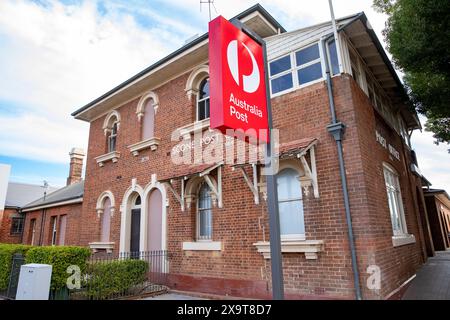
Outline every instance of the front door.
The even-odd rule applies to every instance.
[[[131,212],[131,228],[130,247],[130,251],[133,255],[133,253],[138,253],[140,250],[140,221],[141,209],[132,209]]]

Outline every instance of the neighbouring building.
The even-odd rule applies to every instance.
[[[24,224],[24,216],[20,209],[26,204],[43,196],[45,192],[50,193],[56,189],[52,187],[47,187],[46,189],[41,185],[37,185],[14,182],[8,182],[9,178],[9,168],[7,173],[4,169],[0,176],[0,204],[3,204],[0,207],[0,243],[22,243],[23,230]],[[7,166],[3,165],[0,165],[0,172],[1,170]],[[4,196],[2,198],[2,192]]]
[[[432,236],[435,251],[444,251],[450,248],[450,198],[446,190],[426,188],[424,192],[426,204],[426,208]]]
[[[338,20],[340,52],[336,50],[331,21],[288,32],[259,4],[234,17],[265,39],[268,51],[271,96],[274,124],[280,135],[280,169],[277,175],[285,289],[287,298],[327,298],[354,299],[357,287],[354,277],[336,139],[342,139],[350,211],[355,244],[359,285],[363,299],[385,299],[393,295],[410,279],[432,251],[420,173],[410,142],[412,132],[421,127],[416,113],[409,108],[407,95],[392,65],[364,14],[360,13]],[[189,155],[194,145],[202,145],[205,149],[219,139],[221,134],[209,129],[209,100],[208,35],[204,34],[72,114],[76,119],[90,122],[90,130],[80,228],[79,244],[89,246],[96,252],[119,252],[164,250],[168,252],[168,284],[171,288],[226,295],[262,298],[271,297],[270,256],[265,181],[260,163],[229,164],[224,162],[195,164],[174,164],[174,154]],[[332,123],[327,83],[327,68],[332,74],[331,86],[338,123]],[[378,270],[381,284],[368,284]]]
[[[85,154],[83,149],[73,148],[70,153],[70,169],[66,186],[50,193],[31,202],[24,204],[20,209],[25,218],[23,225],[23,235],[22,242],[26,244],[43,246],[46,245],[78,245],[80,232],[80,219],[83,199],[84,183],[82,179],[82,173],[83,161]]]

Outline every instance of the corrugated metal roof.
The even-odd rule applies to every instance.
[[[6,196],[5,207],[21,207],[34,200],[38,199],[44,195],[44,189],[42,186],[38,185],[27,184],[23,183],[9,182]],[[58,189],[53,187],[48,187],[47,193],[52,193]]]
[[[41,206],[54,204],[56,205],[61,202],[76,199],[83,197],[84,189],[84,181],[81,181],[57,190],[46,196],[45,199],[42,197],[23,206],[22,208],[23,210]]]

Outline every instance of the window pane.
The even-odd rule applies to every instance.
[[[302,69],[298,70],[298,74],[299,82],[300,85],[322,78],[322,72],[321,63],[317,63],[317,64],[312,65]]]
[[[270,63],[270,75],[272,75],[272,76],[282,72],[290,69],[291,67],[290,55],[287,56],[282,58],[281,58]]]
[[[203,81],[200,86],[200,90],[199,97],[201,99],[203,99],[210,96],[209,78],[208,78],[204,80]]]
[[[337,55],[336,44],[334,40],[332,40],[332,41],[328,43],[330,59],[330,67],[333,75],[339,74],[339,64]]]
[[[279,203],[280,228],[281,235],[298,234],[304,234],[305,232],[303,218],[303,204],[301,200],[294,201],[284,202]]]
[[[272,90],[272,94],[274,94],[292,88],[293,86],[292,74],[290,73],[277,78],[272,80],[271,79]]]
[[[296,171],[292,169],[286,169],[282,171],[277,175],[277,183],[278,197],[279,201],[291,199],[301,199],[302,195],[300,182],[298,179],[298,175]]]
[[[296,60],[297,66],[299,66],[312,61],[320,58],[319,48],[318,43],[314,45],[300,51],[296,52]]]
[[[210,239],[211,237],[212,221],[211,216],[212,218],[211,210],[202,210],[199,215],[200,220],[199,237],[203,239]]]

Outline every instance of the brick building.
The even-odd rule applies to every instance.
[[[80,219],[82,206],[84,187],[84,182],[82,176],[83,159],[85,155],[83,150],[77,148],[73,148],[70,153],[70,169],[66,186],[55,191],[50,192],[36,200],[23,205],[20,209],[25,219],[23,229],[22,243],[26,244],[43,246],[48,245],[78,245],[80,232]]]
[[[22,243],[24,220],[24,216],[21,210],[23,206],[43,196],[45,191],[43,186],[9,181],[9,173],[10,167],[6,165],[0,164],[0,243]],[[56,189],[52,187],[48,187],[46,192],[50,193]]]
[[[429,223],[435,251],[436,250],[444,251],[450,248],[450,197],[446,191],[441,189],[436,189],[426,188],[424,192]]]
[[[285,288],[287,297],[296,298],[307,297],[353,299],[360,290],[364,299],[382,299],[390,297],[409,279],[432,252],[431,241],[421,185],[421,178],[409,139],[413,130],[420,128],[418,117],[407,105],[407,98],[402,85],[363,12],[338,20],[340,52],[336,50],[331,22],[288,32],[261,6],[256,5],[236,17],[267,42],[274,127],[280,131],[278,187]],[[208,34],[201,36],[75,112],[73,117],[90,123],[90,130],[79,244],[88,245],[95,251],[119,252],[165,250],[169,251],[169,286],[175,289],[248,297],[270,297],[270,256],[265,182],[261,163],[230,164],[219,161],[197,164],[175,164],[174,155],[191,157],[192,148],[199,145],[205,150],[221,139],[221,135],[209,128]],[[340,175],[337,142],[331,132],[342,138],[344,167]],[[380,271],[380,285],[366,285],[376,271]],[[356,260],[352,260],[349,230],[353,231]],[[337,120],[333,121],[329,91],[331,89]],[[349,187],[344,191],[342,180],[343,175]],[[351,215],[352,227],[346,219],[346,211]],[[331,82],[327,80],[327,69],[332,73]],[[347,210],[344,199],[350,200]]]

